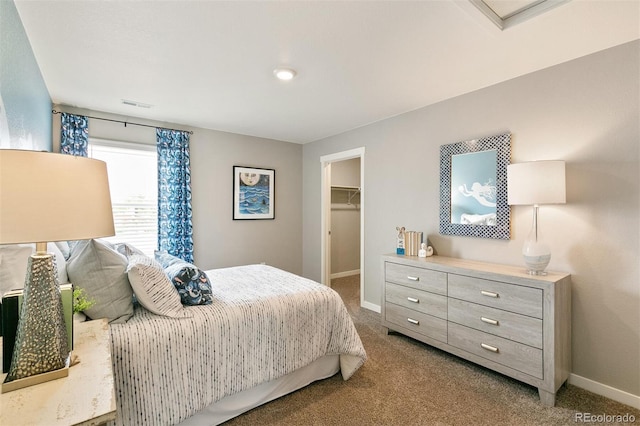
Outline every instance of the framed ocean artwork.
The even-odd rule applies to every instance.
[[[257,168],[238,166],[233,166],[233,220],[240,220],[275,219],[275,169],[269,169]]]

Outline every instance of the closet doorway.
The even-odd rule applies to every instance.
[[[321,204],[322,214],[321,262],[322,282],[326,285],[331,286],[331,279],[356,275],[360,276],[360,305],[362,305],[364,298],[364,148],[341,152],[321,157],[322,173],[322,200]]]

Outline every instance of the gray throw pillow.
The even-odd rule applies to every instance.
[[[107,318],[110,323],[124,323],[133,315],[133,305],[132,298],[133,292],[126,273],[127,261],[126,257],[114,250],[110,244],[99,240],[79,241],[73,249],[67,264],[67,272],[70,282],[76,287],[84,289],[87,298],[95,301],[94,305],[85,311],[86,315],[92,319]]]

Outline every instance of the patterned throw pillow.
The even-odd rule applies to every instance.
[[[175,264],[166,268],[165,272],[178,292],[180,296],[182,304],[190,306],[199,305],[206,305],[212,303],[212,288],[208,276],[203,271],[191,264],[185,262],[182,264]]]
[[[193,265],[165,252],[155,252],[156,259],[163,267],[165,272],[180,295],[181,303],[188,306],[205,305],[212,303],[212,289],[210,281],[205,272]]]

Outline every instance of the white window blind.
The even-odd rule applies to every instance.
[[[151,145],[136,144],[94,139],[89,139],[89,156],[106,162],[109,179],[116,236],[105,239],[112,242],[127,242],[152,257],[157,245],[157,158],[156,146]]]

